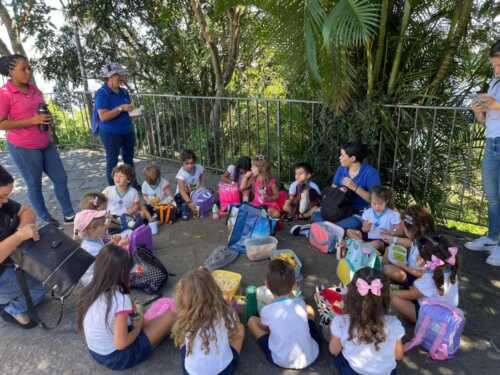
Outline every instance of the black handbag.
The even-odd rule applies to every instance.
[[[168,280],[169,274],[166,268],[158,258],[154,256],[151,250],[143,247],[137,247],[132,254],[133,262],[133,266],[130,275],[130,279],[131,287],[134,288],[139,289],[149,294],[156,294]]]
[[[339,188],[330,186],[323,190],[320,208],[321,215],[324,220],[335,223],[354,214],[356,210],[351,205],[354,198],[354,194],[348,188],[346,192]]]
[[[49,224],[39,229],[40,238],[38,241],[28,240],[23,243],[11,254],[10,258],[16,269],[17,280],[28,303],[28,313],[31,319],[38,322],[45,328],[49,328],[39,318],[31,301],[31,296],[27,287],[24,272],[41,282],[47,289],[53,298],[58,299],[61,303],[61,313],[56,327],[62,318],[62,308],[65,298],[69,296],[83,275],[96,259],[81,247],[79,243],[51,224]]]

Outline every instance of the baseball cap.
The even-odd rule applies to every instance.
[[[101,70],[101,76],[104,78],[108,78],[114,75],[114,74],[118,74],[122,76],[126,76],[128,73],[127,71],[124,67],[117,63],[112,62],[104,65]]]
[[[95,210],[87,209],[79,212],[75,215],[74,224],[74,229],[79,233],[83,232],[89,225],[94,219],[103,217],[107,214],[105,210]]]

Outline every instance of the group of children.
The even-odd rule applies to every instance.
[[[82,241],[82,247],[97,257],[94,265],[81,280],[84,285],[79,302],[78,325],[85,338],[91,356],[98,362],[112,369],[126,369],[147,359],[155,346],[171,333],[182,353],[184,372],[188,374],[233,374],[237,366],[246,331],[233,308],[224,298],[211,273],[201,268],[186,275],[177,283],[175,296],[176,308],[150,321],[144,321],[142,310],[131,301],[129,276],[132,265],[131,256],[124,249],[127,245],[126,235],[109,234],[117,217],[126,214],[141,220],[152,220],[157,203],[176,204],[181,213],[197,210],[190,198],[190,193],[203,185],[204,168],[196,162],[196,155],[190,150],[181,154],[182,166],[176,176],[177,185],[175,196],[168,181],[162,178],[158,168],[152,165],[145,168],[142,195],[131,185],[134,180],[133,169],[125,165],[117,166],[113,172],[114,186],[109,186],[101,193],[85,194],[75,221],[75,233]],[[392,264],[385,254],[383,271],[367,268],[357,271],[347,289],[343,314],[334,318],[330,326],[329,350],[334,356],[335,364],[341,374],[394,374],[397,361],[402,358],[404,329],[396,317],[389,314],[391,310],[413,323],[418,318],[419,304],[423,298],[437,299],[458,306],[458,262],[457,249],[450,246],[445,238],[435,235],[433,219],[426,210],[417,206],[410,206],[401,215],[391,208],[391,192],[382,186],[371,190],[371,207],[363,213],[361,231],[347,231],[347,236],[371,242],[382,254],[388,244],[399,244],[409,249],[406,263]],[[291,292],[296,287],[294,269],[286,262],[277,258],[269,263],[265,284],[274,296],[273,302],[261,309],[260,318],[250,317],[247,327],[270,362],[282,368],[302,369],[312,364],[319,355],[320,339],[314,321],[314,310]],[[311,180],[312,170],[307,163],[296,164],[295,178],[286,197],[280,196],[277,180],[270,175],[270,163],[263,157],[242,157],[236,164],[229,167],[222,177],[223,183],[239,185],[242,200],[260,206],[265,206],[272,217],[308,217],[318,206],[321,195],[319,187]],[[391,283],[400,285],[400,289],[391,291]]]

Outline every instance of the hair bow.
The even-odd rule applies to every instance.
[[[456,263],[456,256],[458,252],[458,248],[456,247],[451,247],[447,249],[449,251],[451,255],[446,261],[449,265],[454,266]]]
[[[99,200],[98,196],[95,196],[93,200],[92,201],[93,206],[97,207],[99,202]]]
[[[371,282],[371,284],[368,283],[364,280],[360,278],[356,281],[356,285],[358,293],[362,296],[363,296],[367,295],[370,290],[373,295],[379,296],[381,295],[381,291],[383,287],[383,285],[380,279],[379,278],[375,279]]]
[[[425,264],[425,268],[429,269],[433,271],[437,268],[444,265],[445,263],[444,261],[437,257],[433,255],[432,254],[431,261],[427,261]]]

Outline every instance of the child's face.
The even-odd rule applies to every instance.
[[[259,172],[259,168],[254,164],[252,164],[251,169],[251,171],[254,176],[258,176],[260,174]]]
[[[373,197],[371,200],[371,206],[377,214],[383,212],[386,207],[386,202],[382,199],[377,197]]]
[[[303,168],[298,168],[296,169],[295,170],[295,180],[300,183],[301,183],[305,182],[309,180],[311,176],[311,174],[306,172]]]
[[[188,172],[192,172],[194,168],[195,164],[195,163],[194,159],[188,159],[183,162],[183,166],[184,170]]]
[[[131,182],[130,181],[126,175],[122,173],[118,172],[113,175],[113,180],[115,184],[116,185],[122,187],[129,186],[127,185]]]

